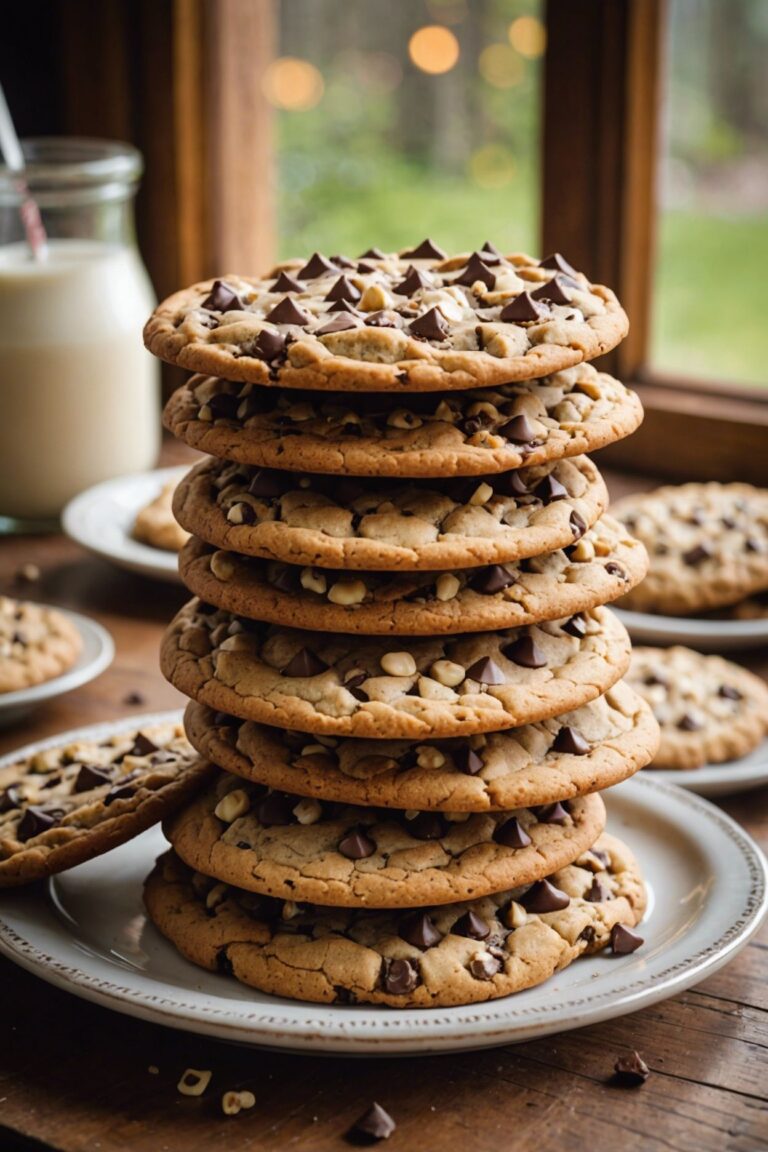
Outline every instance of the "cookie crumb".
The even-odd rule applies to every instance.
[[[242,1110],[246,1110],[254,1107],[256,1100],[255,1095],[251,1092],[247,1090],[239,1091],[229,1090],[223,1094],[221,1103],[223,1111],[225,1115],[236,1115]]]
[[[40,580],[41,576],[41,569],[35,563],[24,563],[15,571],[15,581],[18,583],[34,583]]]
[[[208,1070],[199,1070],[188,1068],[183,1074],[177,1085],[178,1092],[186,1096],[201,1096],[207,1088],[212,1078],[212,1071]]]
[[[624,1087],[638,1087],[645,1083],[650,1074],[650,1069],[635,1049],[628,1055],[619,1057],[615,1062],[614,1069],[613,1084]]]
[[[377,1141],[389,1138],[396,1128],[396,1123],[380,1104],[374,1101],[366,1112],[358,1118],[348,1131],[347,1138],[358,1142],[361,1138],[367,1141]]]
[[[159,1068],[155,1065],[149,1065],[147,1069],[148,1073],[152,1075],[159,1075]]]

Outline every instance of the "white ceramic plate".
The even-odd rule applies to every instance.
[[[74,665],[64,673],[35,686],[0,694],[0,728],[17,721],[44,701],[68,692],[97,677],[111,664],[115,653],[114,643],[110,634],[105,628],[90,618],[57,606],[58,611],[68,618],[80,633],[82,644],[80,655]]]
[[[768,784],[768,738],[749,754],[741,759],[719,764],[710,764],[694,770],[673,770],[651,769],[647,770],[653,777],[686,788],[703,796],[713,797],[738,793],[754,789]]]
[[[613,610],[627,629],[636,644],[667,645],[680,644],[708,652],[731,651],[768,645],[768,618],[748,620],[721,620],[666,616],[614,608]]]
[[[638,952],[626,957],[599,956],[581,959],[539,988],[484,1005],[450,1009],[397,1011],[359,1006],[311,1005],[263,995],[221,975],[210,974],[186,962],[146,921],[141,902],[142,882],[164,844],[160,829],[152,829],[133,841],[52,881],[48,887],[0,893],[0,952],[52,984],[107,1007],[163,1025],[250,1045],[300,1051],[370,1055],[445,1052],[506,1044],[586,1025],[634,1011],[685,989],[725,964],[754,934],[768,909],[766,862],[756,845],[736,823],[698,796],[643,775],[612,789],[608,796],[610,830],[625,838],[641,859],[648,879],[650,906],[642,932],[647,942]]]
[[[166,581],[180,583],[177,554],[136,541],[131,535],[136,514],[157,496],[166,482],[184,475],[188,467],[173,467],[122,476],[96,485],[79,494],[65,508],[62,517],[63,527],[68,536],[90,551],[119,567]]]

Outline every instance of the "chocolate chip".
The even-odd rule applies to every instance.
[[[570,903],[570,897],[564,892],[558,889],[548,879],[544,879],[539,881],[526,891],[519,901],[527,911],[534,913],[549,913],[567,908]]]
[[[473,957],[470,961],[468,966],[471,974],[475,979],[482,980],[490,980],[499,972],[502,966],[501,960],[489,953]]]
[[[527,322],[539,320],[547,314],[547,308],[533,299],[529,293],[524,291],[508,303],[502,310],[498,319],[503,322]]]
[[[614,924],[611,930],[610,945],[612,953],[616,955],[622,955],[631,954],[644,944],[644,939],[638,934],[626,926],[621,924]]]
[[[311,319],[310,315],[296,304],[290,297],[286,296],[266,315],[265,319],[269,322],[277,324],[305,325],[309,323]]]
[[[323,276],[329,273],[337,271],[336,267],[326,258],[319,253],[315,252],[307,263],[297,274],[299,279],[315,279]]]
[[[134,795],[136,791],[136,787],[132,784],[127,783],[112,788],[106,794],[103,800],[105,807],[108,807],[115,802],[122,799],[126,799]]]
[[[260,331],[252,351],[252,355],[267,362],[271,362],[277,358],[284,352],[286,345],[286,339],[283,335],[265,328]]]
[[[346,300],[339,300],[332,304],[328,311],[330,313],[345,313],[360,318],[361,314]]]
[[[361,254],[361,259],[384,259],[386,254],[377,247],[372,247]]]
[[[413,990],[419,982],[419,969],[413,961],[406,959],[393,959],[384,961],[382,978],[384,990],[388,993],[394,995],[403,995]]]
[[[401,253],[401,259],[432,259],[441,260],[445,258],[446,253],[437,246],[429,239],[425,239],[418,247],[412,250]]]
[[[496,262],[500,261],[502,258],[502,254],[490,241],[486,241],[482,246],[480,251],[494,257]]]
[[[324,299],[327,301],[348,301],[354,303],[358,302],[361,298],[361,294],[358,288],[344,275],[341,275],[326,295]]]
[[[703,726],[701,722],[687,712],[680,719],[677,724],[678,729],[689,732],[700,730]]]
[[[367,315],[365,322],[366,326],[379,327],[391,327],[398,328],[402,327],[402,322],[400,317],[392,311],[381,310]]]
[[[132,691],[123,696],[122,704],[130,706],[140,706],[146,704],[146,699],[143,694],[137,691]]]
[[[628,578],[623,568],[618,563],[610,562],[605,565],[605,570],[609,575],[618,577],[624,580]]]
[[[727,529],[735,529],[737,525],[737,522],[735,518],[729,515],[721,517],[721,525]]]
[[[17,788],[13,786],[8,786],[0,795],[0,813],[6,813],[20,807],[22,803],[22,798]]]
[[[235,310],[242,310],[245,306],[235,291],[223,281],[215,279],[211,292],[202,303],[201,307],[212,311],[225,312]]]
[[[553,279],[543,284],[533,292],[531,294],[531,298],[536,301],[545,300],[557,304],[566,304],[570,303],[570,298],[564,290],[559,277],[555,276]]]
[[[395,1121],[377,1102],[373,1102],[368,1110],[358,1118],[349,1130],[348,1135],[355,1139],[363,1138],[372,1141],[387,1139],[396,1129]]]
[[[613,1082],[618,1086],[633,1087],[641,1086],[648,1078],[650,1070],[636,1050],[627,1056],[620,1057],[615,1061]]]
[[[413,820],[404,820],[404,826],[406,830],[413,838],[424,841],[442,839],[448,832],[448,825],[441,813],[425,811],[420,813]]]
[[[559,801],[541,807],[536,810],[536,817],[538,822],[542,824],[550,824],[563,825],[567,822],[569,814],[567,808]]]
[[[357,860],[369,857],[376,851],[377,846],[374,840],[362,829],[358,828],[347,833],[338,844],[338,853],[351,860]]]
[[[427,912],[419,910],[408,915],[402,920],[398,929],[399,936],[407,942],[420,949],[425,950],[431,948],[442,940],[442,935]]]
[[[570,726],[564,725],[559,730],[552,745],[551,750],[562,753],[580,756],[590,752],[590,744],[577,729]]]
[[[745,550],[752,553],[759,553],[762,551],[762,547],[759,541],[752,537],[748,537],[745,541]]]
[[[555,269],[556,271],[564,273],[569,276],[578,277],[578,272],[564,259],[560,253],[553,253],[540,261],[538,266],[548,269]]]
[[[432,341],[443,341],[448,334],[449,328],[442,314],[436,306],[420,316],[408,326],[408,331],[416,337]]]
[[[657,685],[665,688],[669,688],[669,680],[665,675],[659,672],[652,672],[644,677],[644,685],[651,686]]]
[[[742,699],[742,693],[736,688],[730,685],[721,685],[718,690],[718,696],[722,698],[737,701]]]
[[[159,746],[157,745],[140,731],[136,737],[133,745],[128,754],[132,756],[141,757],[148,756],[155,752],[159,751]]]
[[[254,496],[262,498],[272,498],[281,496],[286,490],[287,486],[288,475],[271,469],[259,468],[253,475],[248,485],[247,491]]]
[[[702,543],[683,553],[682,558],[685,564],[689,566],[696,566],[714,555],[710,546],[706,543]]]
[[[516,582],[516,575],[503,565],[494,565],[480,570],[471,580],[471,587],[476,591],[486,595],[496,594]]]
[[[470,257],[461,275],[451,283],[470,287],[477,281],[483,282],[488,290],[493,290],[497,279],[494,274],[484,261],[481,255],[475,252]]]
[[[575,540],[579,540],[586,532],[588,526],[583,518],[576,510],[571,512],[569,520],[571,530]]]
[[[282,672],[282,676],[301,678],[309,678],[322,674],[329,666],[307,648],[301,648],[292,658]]]
[[[315,335],[320,336],[357,328],[359,323],[356,317],[345,312],[337,312],[330,321],[315,331]]]
[[[531,844],[531,839],[516,817],[511,817],[497,826],[493,834],[493,840],[497,843],[508,848],[517,849],[523,848]]]
[[[485,940],[490,934],[490,926],[479,916],[471,909],[456,920],[451,929],[452,934],[476,940]]]
[[[208,402],[208,406],[213,414],[215,418],[220,418],[235,419],[241,402],[238,396],[226,393],[220,393],[211,397]]]
[[[531,443],[536,437],[536,431],[524,413],[516,416],[500,427],[498,429],[499,434],[514,443]]]
[[[79,793],[86,792],[98,787],[112,783],[112,774],[109,768],[87,765],[83,764],[80,768],[73,785],[73,793]]]
[[[518,666],[530,669],[537,669],[547,666],[547,658],[529,635],[523,635],[518,639],[502,648],[503,655]]]
[[[521,478],[517,471],[512,471],[503,476],[502,482],[503,487],[509,495],[517,497],[523,497],[531,494],[530,490]],[[501,487],[498,480],[497,480],[497,488]]]
[[[600,903],[607,901],[610,897],[610,892],[600,877],[595,877],[591,885],[583,898],[589,902]]]
[[[506,682],[506,678],[504,674],[497,664],[489,657],[482,657],[471,665],[466,671],[466,677],[482,684],[491,685],[498,685]]]
[[[275,293],[300,292],[304,291],[304,285],[292,277],[284,271],[281,271],[274,283],[270,286],[269,291]]]
[[[544,477],[534,489],[534,495],[546,505],[552,502],[568,497],[569,494],[566,488],[550,473]]]
[[[356,266],[356,262],[343,255],[331,255],[330,260],[336,267],[343,268],[354,269]]]
[[[468,744],[449,751],[456,769],[466,774],[474,775],[481,771],[484,766],[484,761],[477,752],[472,749]]]
[[[59,823],[63,814],[62,810],[46,810],[32,806],[28,806],[18,825],[16,834],[18,841],[25,842],[55,826]]]
[[[260,799],[253,810],[257,820],[264,826],[284,826],[294,823],[296,819],[293,809],[296,802],[294,798],[277,792],[272,792]]]
[[[593,925],[586,925],[579,934],[578,939],[585,940],[589,945],[593,942],[596,936],[596,931]]]
[[[407,270],[404,279],[398,284],[394,286],[393,290],[396,294],[403,295],[410,297],[416,292],[422,289],[433,287],[432,281],[421,271],[411,266]]]

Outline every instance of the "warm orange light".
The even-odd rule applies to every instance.
[[[489,45],[483,49],[479,56],[478,65],[481,76],[490,84],[498,88],[510,88],[518,84],[523,76],[524,65],[520,54],[507,44],[496,43]]]
[[[324,90],[324,81],[320,72],[311,62],[301,59],[287,56],[277,58],[267,68],[262,79],[262,87],[267,100],[276,107],[294,111],[307,110],[316,106],[322,98]]]
[[[537,18],[533,16],[520,16],[511,23],[508,30],[508,34],[511,45],[522,55],[531,59],[537,58],[544,54],[546,46],[546,29],[543,23]]]
[[[483,188],[492,189],[500,188],[512,181],[516,173],[515,161],[509,149],[499,144],[487,144],[473,153],[469,163],[470,173],[475,183]]]
[[[441,74],[450,71],[459,60],[460,48],[456,36],[449,29],[439,25],[428,25],[417,30],[411,37],[409,43],[409,54],[412,61],[417,68],[429,74]]]

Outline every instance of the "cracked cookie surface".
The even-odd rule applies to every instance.
[[[230,461],[263,467],[349,475],[428,477],[483,475],[542,463],[595,450],[632,433],[643,419],[638,397],[616,380],[586,363],[545,378],[444,397],[427,394],[338,394],[279,390],[197,375],[170,397],[163,418],[168,430],[194,448]]]
[[[621,681],[600,698],[569,713],[509,731],[423,744],[310,736],[241,720],[191,702],[185,714],[185,728],[191,742],[205,758],[243,778],[294,794],[350,804],[458,812],[500,810],[548,804],[612,786],[648,764],[658,750],[659,728],[643,698]]]
[[[163,818],[197,791],[214,770],[197,755],[186,739],[182,725],[149,725],[101,739],[78,739],[40,751],[20,761],[0,767],[0,888],[20,884],[50,876],[114,848]]]
[[[0,693],[17,691],[52,679],[68,670],[76,661],[80,653],[82,644],[79,632],[69,618],[54,608],[32,602],[1,596],[0,601]]]
[[[242,982],[270,994],[320,1003],[368,1003],[400,1007],[444,1007],[490,1000],[538,985],[581,955],[607,947],[614,925],[636,926],[645,911],[646,895],[640,870],[629,848],[613,836],[603,835],[592,850],[548,878],[554,895],[540,884],[463,904],[424,909],[419,913],[302,907],[247,893],[210,880],[185,866],[172,852],[160,857],[145,886],[145,901],[151,920],[188,960],[208,970],[229,973]],[[533,911],[550,905],[551,911]]]
[[[556,254],[540,262],[519,253],[506,258],[489,246],[483,251],[449,257],[427,242],[410,252],[364,254],[358,261],[336,256],[331,261],[317,253],[308,261],[286,261],[261,279],[233,275],[196,284],[171,296],[158,306],[144,329],[145,345],[158,357],[193,371],[257,384],[316,389],[374,391],[428,391],[476,388],[543,376],[595,357],[615,346],[628,331],[627,317],[611,290],[591,283]]]
[[[401,739],[450,736],[506,729],[574,709],[604,693],[621,677],[629,664],[630,646],[625,629],[607,608],[599,608],[569,618],[496,633],[440,638],[348,637],[259,625],[193,600],[180,611],[166,632],[161,649],[162,673],[187,697],[234,715],[281,727],[330,735]]]
[[[247,617],[312,630],[373,635],[431,635],[508,628],[573,614],[615,600],[643,578],[648,566],[644,547],[609,517],[604,517],[575,544],[561,550],[507,564],[448,572],[394,573],[328,570],[286,564],[222,551],[193,537],[180,554],[180,574],[188,589],[206,602]]]
[[[212,460],[202,462],[181,480],[174,499],[174,514],[185,529],[218,548],[288,563],[333,568],[383,570],[441,569],[499,563],[548,552],[576,543],[601,515],[608,502],[604,483],[594,464],[584,456],[486,478],[445,479],[441,483],[301,475]]]
[[[760,678],[738,665],[717,656],[708,656],[680,646],[663,649],[644,647],[634,647],[627,681],[651,706],[661,729],[661,743],[651,767],[673,769],[695,769],[709,763],[719,763],[744,756],[761,743],[768,733],[768,685]]]

